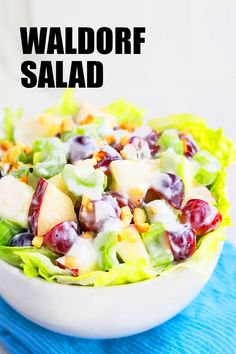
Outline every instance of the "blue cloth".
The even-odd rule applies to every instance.
[[[215,354],[219,353],[230,354],[236,353],[236,250],[231,244],[225,243],[224,250],[214,274],[207,285],[194,302],[174,318],[162,325],[144,333],[130,337],[112,340],[88,340],[69,337],[53,333],[36,325],[25,319],[0,299],[0,339],[11,354],[71,354],[86,353],[98,354],[102,353],[123,354],[150,354],[155,353],[162,354],[166,353],[171,354],[178,353],[183,354],[187,353],[191,354],[200,353]]]

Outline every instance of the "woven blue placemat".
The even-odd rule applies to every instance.
[[[71,354],[86,353],[139,354],[166,353],[171,354],[178,353],[182,354],[187,353],[195,354],[196,353],[232,354],[236,353],[236,249],[227,241],[217,267],[212,277],[207,285],[194,302],[174,318],[164,324],[149,331],[141,334],[125,338],[110,340],[88,340],[60,335],[42,328],[25,319],[5,303],[3,299],[0,299],[0,340],[11,354]]]

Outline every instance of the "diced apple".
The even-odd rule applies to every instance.
[[[175,224],[176,224],[177,217],[172,207],[168,205],[166,201],[162,200],[153,200],[153,201],[145,205],[145,209],[149,219],[151,223],[161,222],[164,226],[169,226]]]
[[[132,228],[131,227],[127,230],[130,231],[130,237],[128,234],[125,240],[120,242],[117,247],[117,252],[124,262],[135,262],[141,259],[145,259],[149,264],[150,260],[150,259],[145,246],[143,243],[138,231],[133,232]]]
[[[63,193],[51,183],[42,178],[41,178],[38,183],[37,187],[33,196],[28,218],[30,229],[35,235],[40,236],[44,235],[56,225],[62,222],[67,221],[73,221],[77,222],[77,219],[72,201],[67,195]]]
[[[62,173],[58,174],[54,176],[49,179],[48,178],[48,182],[52,183],[55,187],[57,187],[60,191],[69,196],[69,193],[65,183],[62,177]]]
[[[85,239],[82,237],[78,237],[69,251],[67,252],[65,256],[59,258],[56,262],[58,266],[64,269],[70,269],[74,276],[78,275],[82,275],[92,271],[96,270],[97,268],[98,257],[97,252],[93,244],[93,239]]]
[[[51,137],[56,135],[59,131],[64,118],[47,114],[42,115],[33,117],[26,117],[22,119],[16,124],[14,132],[14,136],[16,141],[25,145],[31,145],[34,140],[41,138]]]
[[[19,180],[12,176],[8,175],[0,179],[0,218],[9,220],[18,224],[27,229],[28,221],[28,214],[31,203],[33,193],[33,189],[28,185],[19,181]]]
[[[153,174],[153,168],[149,163],[144,160],[117,160],[111,162],[110,166],[110,170],[112,175],[112,186],[111,188],[127,196],[129,196],[132,201],[136,204],[136,200],[132,200],[132,191],[140,191],[140,197],[142,193],[144,198],[147,191],[150,186]]]

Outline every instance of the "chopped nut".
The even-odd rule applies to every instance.
[[[6,151],[13,146],[13,143],[7,140],[5,140],[1,142],[0,145],[0,149],[4,150],[5,151]]]
[[[147,223],[141,223],[139,224],[135,224],[136,229],[141,233],[144,233],[148,231],[150,227],[151,226]]]
[[[124,135],[126,136],[121,137],[120,142],[122,146],[124,146],[128,143],[129,139],[129,136]]]
[[[76,268],[77,264],[76,263],[76,257],[72,256],[67,256],[65,259],[65,266],[68,268]]]
[[[125,161],[127,159],[127,155],[125,151],[123,149],[122,151],[121,149],[120,154]]]
[[[127,123],[124,123],[120,124],[120,128],[123,129],[130,131],[128,132],[132,132],[136,129],[135,128],[132,124],[125,122]]]
[[[183,149],[185,154],[188,150],[187,143],[187,140],[186,139],[182,139]]]
[[[95,118],[93,115],[87,115],[85,119],[83,119],[80,123],[80,125],[86,125],[90,123],[94,122]]]
[[[125,206],[121,208],[121,219],[123,223],[124,226],[128,226],[131,223],[132,219],[132,214],[129,207],[127,206]]]
[[[44,237],[42,236],[35,236],[32,241],[33,246],[37,248],[39,248],[43,245],[44,239]]]
[[[106,152],[101,150],[102,151],[95,152],[93,156],[97,161],[101,161],[106,155]]]
[[[22,147],[18,146],[20,145],[15,145],[10,148],[4,153],[2,157],[2,161],[5,163],[8,163],[14,166],[18,157],[22,151]]]
[[[89,231],[85,232],[82,234],[82,237],[85,239],[90,239],[95,237],[95,233],[91,232],[87,232]]]
[[[24,176],[19,179],[22,183],[24,183],[28,184],[28,177],[26,176]]]
[[[107,144],[111,145],[112,144],[116,142],[116,139],[114,135],[108,135],[103,138],[106,140]]]
[[[93,204],[89,198],[88,197],[84,197],[83,195],[82,199],[82,203],[81,201],[82,206],[86,207],[86,209],[90,212],[92,212],[94,208],[93,205]]]
[[[142,203],[143,199],[145,196],[145,192],[141,189],[137,187],[132,187],[134,188],[129,189],[128,193],[130,198],[135,204],[140,205]]]
[[[138,231],[134,226],[130,226],[123,231],[124,236],[124,240],[125,239],[129,242],[137,242],[139,240],[140,236]]]
[[[146,215],[144,210],[140,208],[135,208],[134,211],[134,224],[140,224],[145,223],[146,219]]]

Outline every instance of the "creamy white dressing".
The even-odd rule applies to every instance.
[[[130,190],[137,188],[141,190],[145,194],[149,188],[154,173],[150,165],[147,161],[143,160],[119,160],[115,161],[111,161],[110,168],[112,176],[112,180],[111,189],[120,192],[128,198]]]
[[[57,259],[57,262],[65,266],[66,262],[66,258],[71,257],[75,257],[75,265],[79,270],[79,275],[81,275],[87,273],[96,269],[97,268],[98,258],[98,252],[95,247],[92,239],[85,239],[82,237],[78,237],[70,249],[66,254],[66,255]]]
[[[143,141],[142,143],[142,147],[140,148],[136,148],[134,144],[126,144],[122,151],[123,152],[122,155],[124,159],[129,160],[149,159],[151,158],[151,154],[150,149],[147,143],[148,142]]]
[[[149,220],[153,223],[159,222],[163,224],[165,228],[170,228],[174,227],[177,223],[177,216],[172,207],[167,204],[167,202],[163,200],[154,200],[151,202],[146,204],[145,207]]]
[[[171,189],[169,187],[165,187],[165,183],[166,183],[167,176],[161,173],[157,172],[154,175],[152,182],[150,186],[151,187],[157,190],[163,194],[164,195],[165,195],[167,199],[170,199],[172,195]]]
[[[209,207],[210,205],[210,211],[206,218],[204,220],[204,224],[208,225],[211,224],[211,223],[214,219],[216,216],[218,212],[217,208],[214,206],[210,204]]]
[[[144,139],[152,132],[152,129],[149,127],[145,125],[143,125],[141,126],[135,130],[132,134],[132,136],[137,136]]]

